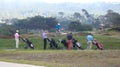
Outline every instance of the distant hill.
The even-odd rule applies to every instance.
[[[10,16],[10,17],[16,15],[17,15],[18,18],[20,15],[28,15],[29,17],[29,14],[35,15],[39,14],[38,15],[44,14],[42,15],[57,14],[59,12],[69,13],[67,14],[77,12],[81,12],[81,9],[86,9],[89,13],[94,14],[100,15],[101,14],[105,14],[107,10],[111,9],[112,10],[116,12],[120,12],[120,3],[107,3],[103,2],[91,3],[62,3],[58,4],[52,3],[54,4],[46,3],[34,3],[36,2],[32,3],[18,3],[20,2],[14,3],[15,2],[11,3],[1,3],[0,1],[0,15],[6,12],[8,12]],[[3,14],[2,16],[4,16]]]

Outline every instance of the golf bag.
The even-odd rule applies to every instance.
[[[29,47],[32,49],[34,49],[34,46],[31,41],[30,41],[26,38],[22,38],[21,36],[21,38],[27,45],[23,48],[27,49]]]
[[[68,44],[65,39],[63,40],[61,40],[61,42],[67,50],[68,46]]]
[[[79,48],[79,49],[83,50],[82,46],[77,40],[73,39],[72,40],[74,50],[75,48]]]
[[[52,38],[47,40],[50,42],[50,48],[54,48],[54,46],[57,50],[58,49],[58,45],[54,39]]]
[[[95,41],[94,39],[93,44],[97,46],[97,49],[103,50],[103,44],[99,42],[96,40]]]

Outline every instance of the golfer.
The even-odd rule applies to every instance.
[[[19,41],[20,35],[19,34],[19,30],[16,30],[16,33],[13,35],[15,36],[16,48],[19,48]]]
[[[57,33],[61,34],[60,33],[61,26],[59,22],[56,26],[56,33]]]
[[[87,45],[88,43],[87,49],[91,49],[92,47],[92,45],[93,37],[91,33],[90,32],[87,36]]]

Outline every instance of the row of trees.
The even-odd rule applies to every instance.
[[[94,14],[91,14],[85,9],[80,10],[82,11],[82,15],[80,12],[74,12],[71,17],[70,16],[68,20],[68,16],[67,19],[60,20],[58,21],[62,21],[66,20],[64,21],[74,20],[79,21],[83,24],[88,24],[92,25],[93,28],[99,29],[101,24],[108,28],[112,27],[111,26],[115,27],[119,27],[120,25],[120,14],[116,12],[115,12],[112,10],[108,10],[105,15],[100,15],[96,17]],[[59,12],[60,16],[64,16],[62,17],[66,18],[64,15],[65,15],[64,12]]]
[[[55,27],[58,22],[58,21],[57,20],[56,18],[50,17],[34,16],[36,17],[33,17],[25,19],[12,19],[12,25],[2,24],[1,23],[1,27],[0,32],[1,30],[0,34],[5,35],[13,35],[16,29],[19,29],[26,32],[32,30],[44,30],[55,31]],[[69,21],[69,23],[65,29],[66,30],[75,31],[79,31],[92,30],[92,26],[88,25],[84,25],[82,24],[78,21]],[[61,24],[62,27],[65,27],[63,26],[62,25],[65,25],[67,24],[65,23],[60,22],[58,23],[62,23]]]
[[[35,16],[35,17],[24,19],[15,21],[13,25],[16,27],[14,28],[20,29],[24,29],[29,30],[34,29],[34,30],[38,29],[42,29],[49,30],[54,29],[56,24],[57,24],[57,22],[56,18],[50,17],[44,18],[46,17],[39,16]]]
[[[120,25],[120,14],[115,12],[112,10],[108,10],[106,15],[105,16],[106,19],[104,20],[108,21],[106,23],[113,25],[111,26],[115,26],[119,27]]]
[[[40,30],[42,29],[51,31],[55,31],[55,27],[58,22],[61,23],[62,27],[66,30],[75,31],[88,31],[93,29],[94,28],[99,28],[100,24],[104,24],[104,26],[109,27],[118,27],[114,29],[118,29],[119,31],[120,27],[120,14],[115,12],[111,10],[109,10],[108,9],[107,14],[103,15],[98,16],[100,17],[95,17],[90,14],[84,9],[82,9],[82,10],[84,14],[84,16],[82,16],[79,12],[75,12],[72,17],[63,17],[64,13],[63,12],[59,12],[59,14],[62,16],[58,18],[59,17],[54,18],[56,17],[47,17],[39,16],[31,17],[24,19],[13,19],[11,20],[12,24],[10,25],[5,24],[7,23],[3,24],[0,24],[0,34],[7,35],[12,35],[16,29],[25,30],[23,31],[34,30]]]
[[[99,26],[99,23],[100,25],[99,18],[98,20],[95,16],[94,18],[94,14],[91,14],[85,9],[80,10],[82,11],[82,13],[80,12],[75,12],[70,16],[69,17],[64,15],[66,14],[64,12],[60,12],[58,13],[61,17],[58,17],[58,21],[62,22],[66,21],[64,22],[73,21],[77,21],[81,22],[82,26],[83,24],[88,25],[92,25],[93,28],[97,28],[98,30]],[[62,21],[61,19],[62,18]]]
[[[31,30],[34,29],[32,30],[40,29],[47,30],[52,31],[50,30],[55,30],[55,27],[58,22],[57,20],[56,18],[50,17],[35,16],[35,17],[24,19],[15,21],[13,25],[16,27],[14,28],[22,29]],[[92,26],[90,25],[85,24],[81,24],[81,22],[77,21],[69,21],[69,23],[67,27],[65,28],[66,30],[75,31],[87,31],[85,30],[89,31],[87,30],[92,30]],[[63,23],[59,22],[60,23],[63,25],[67,24],[65,22]]]
[[[78,21],[74,21],[70,23],[68,27],[69,29],[69,30],[77,32],[75,31],[88,31],[92,30],[92,26],[87,24],[82,24]]]

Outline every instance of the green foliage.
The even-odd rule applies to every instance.
[[[88,31],[92,30],[92,26],[90,26],[92,25],[82,24],[78,21],[74,21],[70,23],[68,27],[70,29],[68,30],[75,31]]]
[[[69,30],[74,31],[79,31],[79,28],[81,25],[82,24],[76,21],[73,22],[72,21],[69,25]]]
[[[0,29],[0,35],[5,35],[10,36],[14,34],[15,28],[13,26],[9,25],[2,25]]]
[[[81,17],[80,13],[76,12],[72,15],[76,18],[80,18]]]
[[[95,19],[95,22],[93,23],[92,24],[93,27],[97,29],[99,29],[100,24],[100,20],[99,19]]]
[[[120,27],[113,27],[109,29],[107,30],[109,31],[119,31],[120,33]]]
[[[107,19],[107,20],[109,23],[109,24],[113,23],[111,24],[115,26],[120,26],[120,14],[109,10],[107,14],[105,15]]]
[[[36,16],[34,17],[25,19],[19,20],[16,22],[14,22],[14,26],[17,28],[21,29],[25,29],[29,30],[32,29],[41,29],[50,30],[54,28],[55,28],[55,26],[57,23],[56,18],[48,17]]]

